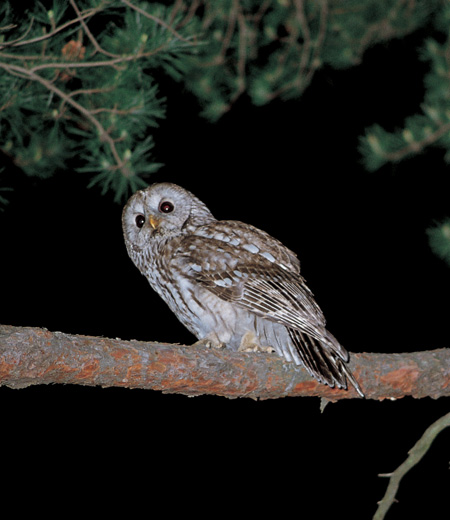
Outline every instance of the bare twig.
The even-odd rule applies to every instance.
[[[393,472],[389,474],[383,474],[378,476],[385,476],[390,478],[389,484],[384,497],[380,502],[377,510],[372,520],[382,520],[393,503],[401,481],[407,472],[419,462],[427,451],[437,435],[444,429],[450,426],[450,412],[435,422],[425,431],[423,435],[411,449],[406,460]]]
[[[32,27],[34,23],[34,17],[32,17],[29,25],[23,35],[21,36],[15,40],[8,41],[4,46],[11,46],[16,45],[20,42],[24,40],[31,30]],[[16,25],[11,25],[6,29],[12,29],[16,27]],[[1,46],[0,49],[2,48]]]
[[[240,6],[238,1],[236,0],[236,4],[235,8],[237,13],[237,17],[239,29],[239,47],[237,68],[239,81],[238,82],[238,87],[237,92],[233,98],[236,98],[244,91],[245,87],[245,81],[247,58],[247,27],[245,17]]]
[[[98,7],[86,10],[81,16],[71,20],[57,27],[53,30],[41,36],[33,38],[29,40],[22,40],[22,37],[16,40],[8,42],[8,41],[0,45],[0,50],[1,50],[7,47],[17,47],[37,43],[41,41],[46,40],[52,37],[56,34],[75,24],[83,19],[83,20],[92,16],[96,13],[101,11],[104,7],[100,6]]]
[[[181,35],[172,27],[159,18],[151,14],[135,5],[127,0],[121,0],[122,4],[123,3],[140,14],[154,21],[166,29],[174,35],[174,36],[182,41],[187,42],[189,41]]]
[[[195,14],[201,3],[200,0],[195,0],[191,1],[187,11],[187,13],[185,17],[181,22],[177,24],[177,27],[180,28],[188,24],[191,20]],[[181,0],[177,0],[177,7],[179,3],[181,4],[184,2]],[[175,13],[175,8],[174,11]]]
[[[114,58],[118,58],[120,56],[109,52],[105,50],[101,47],[92,33],[88,27],[84,19],[81,18],[82,14],[74,0],[69,0],[72,6],[80,21],[81,26],[82,26],[84,31],[88,37],[94,47],[95,51],[110,57]]]
[[[312,39],[307,18],[306,17],[305,9],[304,0],[295,0],[296,16],[298,22],[301,28],[304,42],[302,48],[302,50],[299,67],[299,77],[301,78],[303,75],[310,58],[310,50],[312,46]],[[293,41],[296,41],[298,36],[295,32],[294,35]]]
[[[47,69],[68,68],[72,69],[81,68],[106,67],[108,66],[117,68],[118,64],[124,63],[151,56],[156,54],[165,48],[163,44],[159,47],[147,52],[142,52],[138,54],[128,55],[122,56],[108,60],[104,60],[81,62],[67,62],[45,63],[35,66],[29,69],[30,71],[35,72]]]

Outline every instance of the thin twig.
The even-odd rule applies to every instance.
[[[106,108],[101,108],[93,109],[90,111],[92,114],[107,113],[118,115],[128,115],[133,113],[144,108],[144,106],[142,105],[137,105],[128,109]]]
[[[113,86],[108,86],[110,87],[101,88],[81,89],[75,90],[67,94],[70,98],[71,97],[78,95],[89,95],[99,93],[107,93],[112,91],[116,88]]]
[[[188,9],[187,13],[185,17],[182,21],[177,24],[177,28],[181,28],[189,23],[193,17],[200,5],[200,1],[198,0],[193,0],[190,5]]]
[[[162,44],[157,48],[147,52],[134,55],[128,55],[122,56],[109,60],[82,62],[68,62],[46,63],[34,66],[28,70],[35,73],[35,72],[47,69],[66,68],[74,69],[80,68],[104,67],[108,66],[116,68],[118,64],[125,63],[152,56],[158,53],[165,48],[166,44]],[[192,42],[190,45],[194,45]]]
[[[72,97],[80,95],[88,95],[105,93],[113,91],[115,87],[111,86],[103,88],[81,89],[77,90],[67,93],[67,96],[72,98]],[[66,101],[62,98],[58,111],[61,117],[64,113]],[[94,114],[96,110],[90,109],[90,114]]]
[[[169,26],[172,26],[176,17],[181,10],[183,10],[184,4],[183,0],[176,0],[174,5],[169,15],[170,16],[169,21]]]
[[[9,41],[3,46],[11,46],[15,45],[24,39],[29,33],[30,32],[35,20],[34,17],[31,17],[31,20],[29,25],[24,34],[15,40]],[[16,27],[15,25],[11,25],[13,26],[9,26],[12,28]]]
[[[98,12],[102,11],[104,7],[98,6],[100,7],[90,9],[86,11],[83,15],[67,22],[56,28],[50,32],[38,37],[33,38],[29,40],[19,41],[21,39],[16,40],[13,42],[6,42],[0,46],[0,50],[1,50],[10,46],[13,47],[17,47],[26,45],[30,45],[50,38],[56,34],[60,32],[83,19],[83,20],[92,16]]]
[[[323,0],[320,2],[321,8],[319,26],[319,30],[314,47],[314,51],[312,56],[309,70],[304,81],[304,88],[310,83],[315,72],[320,65],[320,61],[319,58],[325,38],[328,24],[327,25],[329,12],[328,7],[328,0]]]
[[[182,41],[188,42],[188,40],[180,35],[174,28],[167,24],[159,18],[149,13],[133,4],[127,0],[121,0],[121,2],[142,15],[156,22],[169,31],[175,36]]]
[[[411,153],[415,153],[416,154],[423,150],[425,147],[429,146],[437,141],[446,134],[450,131],[450,123],[440,125],[434,132],[433,132],[422,139],[418,141],[414,141],[402,148],[394,152],[384,153],[383,157],[386,161],[397,162],[404,158],[406,156]]]
[[[423,435],[411,449],[406,460],[393,472],[387,475],[383,474],[378,476],[388,476],[390,479],[389,484],[384,497],[379,503],[377,510],[372,520],[382,520],[393,503],[401,481],[405,474],[415,466],[422,458],[428,450],[437,435],[444,429],[450,426],[450,413],[448,413],[429,426]]]
[[[34,72],[33,69],[29,70],[23,67],[19,67],[14,65],[7,65],[1,62],[0,63],[0,67],[10,72],[15,72],[16,74],[34,81],[36,81],[55,94],[74,108],[88,120],[92,123],[99,133],[101,141],[106,142],[109,146],[118,168],[122,167],[124,163],[117,151],[114,141],[102,125],[98,119],[94,117],[90,111],[80,104],[75,101],[68,95],[52,83]]]
[[[103,54],[112,58],[117,58],[121,56],[109,52],[105,50],[101,47],[83,19],[80,18],[82,14],[79,9],[74,0],[69,0],[74,10],[80,20],[80,24],[82,25],[84,31],[88,37],[94,47],[95,52],[99,52]]]
[[[296,13],[296,17],[302,31],[302,35],[304,42],[302,48],[302,50],[299,67],[299,72],[298,76],[301,78],[304,74],[310,55],[310,50],[312,46],[312,40],[307,18],[306,16],[305,9],[304,0],[295,0]],[[297,39],[297,34],[295,34],[294,41],[298,40]]]
[[[236,0],[236,10],[239,29],[238,63],[237,66],[239,81],[240,86],[238,90],[241,91],[245,88],[245,71],[247,60],[247,29],[245,17],[238,0]]]

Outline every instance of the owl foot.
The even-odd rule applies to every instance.
[[[245,333],[241,340],[240,347],[239,345],[238,351],[243,352],[267,352],[265,353],[275,352],[274,348],[270,346],[264,346],[260,345],[259,340],[253,332],[249,331],[250,332]]]
[[[225,347],[224,343],[219,341],[218,339],[209,337],[205,337],[197,341],[190,346],[194,347],[213,348],[215,348],[220,349]]]
[[[243,349],[239,348],[238,351],[245,352],[262,352],[269,353],[276,352],[274,348],[270,346],[250,345],[249,346]]]

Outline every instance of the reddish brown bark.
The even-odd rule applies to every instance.
[[[358,397],[356,391],[350,387],[348,391],[330,388],[315,381],[303,371],[285,363],[275,355],[259,353],[242,353],[213,349],[65,334],[38,328],[5,326],[0,326],[0,384],[13,388],[21,388],[38,384],[58,383],[110,387],[142,388],[189,395],[211,394],[229,397],[247,397],[265,399],[289,396],[320,396],[332,400]],[[398,354],[352,354],[350,367],[368,398],[376,399],[399,398],[406,396],[435,398],[450,395],[450,349]]]

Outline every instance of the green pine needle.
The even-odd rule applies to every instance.
[[[170,76],[197,97],[204,117],[214,123],[232,108],[239,97],[247,93],[254,105],[263,105],[276,98],[285,100],[299,97],[310,85],[315,73],[323,67],[344,68],[359,63],[368,47],[392,38],[400,38],[419,28],[433,18],[442,31],[449,33],[450,5],[436,0],[410,3],[399,0],[346,0],[340,9],[331,8],[330,3],[311,0],[300,2],[247,0],[238,3],[227,0],[189,2],[182,0],[165,5],[155,2],[128,0],[54,0],[52,4],[36,2],[25,13],[11,0],[4,0],[0,6],[0,145],[29,175],[48,176],[70,163],[75,168],[92,172],[92,184],[101,186],[101,192],[113,191],[119,201],[159,166],[149,160],[147,137],[166,115],[164,93],[160,93],[161,77]],[[430,62],[430,72],[425,81],[427,92],[423,113],[405,120],[405,129],[390,133],[376,126],[370,128],[359,144],[366,166],[371,171],[419,152],[431,144],[450,149],[450,102],[448,96],[448,65],[446,45],[429,40],[421,56]]]
[[[448,218],[440,223],[438,223],[428,229],[427,232],[430,247],[435,254],[443,260],[450,266],[450,218]]]

